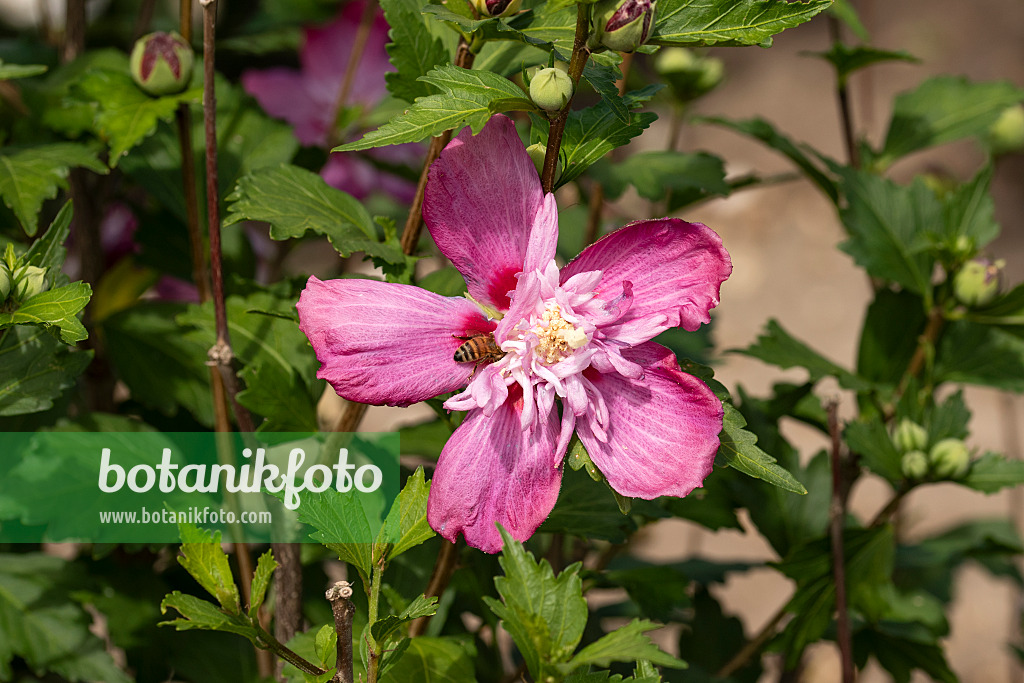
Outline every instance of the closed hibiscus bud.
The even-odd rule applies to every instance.
[[[558,68],[551,67],[542,69],[535,74],[531,80],[529,89],[531,98],[536,105],[542,109],[553,112],[562,109],[569,101],[573,94],[573,83],[568,74]]]
[[[503,17],[511,15],[518,11],[522,3],[522,0],[471,0],[473,6],[482,16],[491,17]]]
[[[961,303],[970,307],[984,306],[991,302],[998,294],[1000,285],[1000,272],[1005,265],[1005,261],[1000,259],[995,261],[985,258],[976,258],[964,264],[954,277],[953,286],[954,294]]]
[[[180,93],[186,89],[191,78],[193,63],[193,52],[191,46],[177,33],[155,32],[142,37],[134,45],[130,59],[130,69],[133,79],[139,87],[150,95],[159,96]]]
[[[929,468],[928,456],[922,450],[914,450],[906,453],[902,456],[901,463],[901,469],[903,474],[907,479],[914,480],[920,480],[927,476]]]
[[[593,30],[589,43],[592,50],[601,47],[621,52],[632,52],[645,43],[650,33],[654,18],[655,4],[654,0],[600,0],[594,6]]]
[[[909,419],[903,419],[898,425],[893,435],[893,442],[901,453],[905,453],[917,450],[924,450],[927,445],[927,433],[923,427]]]
[[[546,145],[541,143],[535,143],[526,148],[526,150],[530,157],[537,171],[539,176],[543,176],[543,167],[546,154]],[[556,170],[555,175],[556,181],[562,171],[562,163],[560,158],[556,164]]]
[[[1018,104],[1005,109],[997,120],[990,127],[987,135],[990,148],[994,154],[1002,154],[1024,150],[1024,105]]]
[[[709,92],[721,83],[724,73],[724,67],[721,60],[713,57],[700,57],[687,48],[664,48],[659,51],[655,61],[655,71],[667,81],[676,98],[683,102],[692,101]]]
[[[11,291],[13,283],[12,274],[6,263],[0,262],[0,303],[3,303],[8,297]]]
[[[969,466],[970,455],[967,446],[961,439],[949,438],[938,442],[930,451],[929,458],[933,469],[937,477],[956,479],[965,474]]]
[[[12,290],[11,294],[12,298],[19,302],[22,302],[33,296],[46,290],[45,278],[46,270],[37,266],[25,265],[13,270],[12,279]]]

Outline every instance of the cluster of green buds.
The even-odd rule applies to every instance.
[[[966,445],[962,440],[955,438],[941,439],[928,450],[928,434],[922,426],[911,420],[905,418],[898,425],[893,434],[892,441],[901,454],[901,471],[908,480],[922,480],[930,476],[937,479],[960,479],[970,467],[970,453]]]
[[[12,303],[19,304],[33,296],[47,290],[46,270],[40,267],[22,263],[16,256],[12,244],[9,243],[0,264],[0,304]]]
[[[192,47],[177,33],[155,32],[139,38],[136,42],[131,53],[129,67],[134,81],[145,92],[154,96],[162,96],[180,93],[186,89],[191,79],[194,57]]]
[[[556,112],[565,107],[573,95],[574,87],[572,80],[568,73],[568,64],[560,61],[554,61],[551,66],[544,68],[530,69],[525,75],[531,99],[537,106],[548,112]]]
[[[519,11],[523,0],[471,0],[471,3],[475,10],[483,17],[507,17]]]
[[[720,59],[713,57],[703,57],[686,48],[663,48],[658,53],[654,63],[655,70],[668,84],[675,99],[681,102],[690,102],[708,93],[722,82],[724,73],[724,65]]]
[[[655,0],[598,0],[593,7],[592,30],[587,46],[592,50],[608,49],[620,52],[633,52],[646,42],[650,34],[654,22]]]
[[[962,304],[969,307],[977,307],[984,306],[992,302],[998,294],[1000,289],[1000,274],[1005,265],[1005,260],[993,260],[982,257],[978,257],[967,262],[956,273],[953,280],[953,293],[957,300]]]

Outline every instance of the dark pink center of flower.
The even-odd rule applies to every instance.
[[[652,4],[649,0],[626,0],[616,11],[606,24],[605,31],[609,32],[617,30],[633,22],[645,12],[649,10]]]
[[[488,295],[491,301],[501,310],[508,310],[511,302],[507,292],[515,290],[517,285],[517,280],[516,275],[521,272],[521,268],[517,266],[507,266],[498,270],[497,274],[493,277],[488,288]]]
[[[158,60],[163,59],[169,66],[175,78],[181,78],[181,64],[175,48],[180,47],[179,42],[169,34],[160,32],[153,35],[146,41],[140,67],[140,74],[143,80],[148,79]]]

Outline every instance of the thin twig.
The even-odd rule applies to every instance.
[[[352,46],[346,68],[339,90],[334,109],[336,118],[347,104],[349,96],[365,50],[371,30],[376,19],[378,6],[374,0],[366,0],[366,2]]]
[[[715,678],[727,678],[748,664],[751,658],[758,654],[761,650],[774,636],[777,628],[787,613],[786,603],[778,610],[753,639],[749,641],[735,656],[715,673]]]
[[[852,118],[852,114],[848,89],[847,77],[839,75],[837,79],[837,92],[844,139],[849,165],[854,168],[860,168],[860,158]],[[829,15],[828,22],[832,44],[837,44],[841,42],[840,23],[835,15]]]
[[[256,651],[276,654],[280,658],[294,666],[302,672],[316,676],[322,675],[326,672],[293,651],[279,641],[258,624],[254,624],[261,642],[266,645],[269,650],[259,649]]]
[[[332,683],[353,683],[354,679],[353,670],[353,651],[352,620],[355,608],[350,598],[353,592],[350,584],[346,581],[338,581],[331,588],[327,590],[325,596],[331,605],[334,619],[337,638],[337,656],[336,665],[337,671],[332,679]]]
[[[150,31],[156,3],[156,0],[143,0],[141,4],[133,32],[133,42],[137,40]]]
[[[843,683],[853,683],[855,676],[852,647],[852,642],[847,605],[843,535],[848,487],[844,477],[845,470],[842,451],[842,438],[838,414],[838,401],[832,400],[826,406],[831,443],[830,460],[832,475],[832,492],[829,513],[829,521],[836,608],[837,632],[837,642],[840,649],[842,677]]]
[[[424,594],[426,598],[433,597],[440,597],[446,590],[457,564],[458,557],[457,544],[447,541],[442,541],[442,546]],[[416,618],[410,625],[408,637],[417,637],[423,634],[429,621],[429,615]]]
[[[203,249],[203,240],[200,226],[192,136],[191,112],[188,104],[180,103],[176,112],[176,117],[181,155],[183,188],[185,201],[186,221],[189,237],[193,279],[198,291],[200,302],[204,303],[211,298],[208,270]]]
[[[590,4],[580,2],[577,6],[577,20],[572,55],[570,61],[568,73],[573,83],[573,95],[561,110],[551,119],[541,180],[544,192],[549,193],[553,191],[561,142],[573,99],[590,52],[586,45],[589,32],[590,16]]]
[[[302,619],[302,570],[300,554],[301,545],[292,543],[273,543],[272,548],[273,554],[278,563],[278,567],[274,574],[274,581],[276,592],[274,618],[274,636],[282,642],[289,642],[299,631]]]
[[[895,406],[909,387],[911,380],[918,376],[924,368],[926,362],[945,325],[945,314],[942,305],[937,305],[932,307],[924,330],[918,339],[918,344],[900,380],[895,393],[885,408],[883,417],[886,421],[891,420],[895,413]]]

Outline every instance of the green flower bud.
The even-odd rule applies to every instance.
[[[546,145],[538,142],[527,147],[526,150],[534,164],[539,176],[543,176],[543,167],[546,154]],[[562,171],[562,163],[560,158],[556,164],[556,171],[555,175],[556,181]]]
[[[602,47],[621,52],[632,52],[645,43],[650,33],[654,18],[655,0],[600,0],[594,5],[593,28],[589,42],[591,49]]]
[[[906,453],[912,451],[919,451],[924,450],[927,446],[928,436],[926,430],[918,424],[908,419],[903,419],[897,427],[893,435],[893,442],[901,453]]]
[[[986,306],[997,296],[1000,286],[999,272],[1006,265],[1004,260],[993,261],[985,258],[976,258],[963,265],[954,277],[953,286],[954,296],[963,304],[970,307]]]
[[[6,263],[0,262],[0,303],[3,303],[8,297],[11,291],[13,284],[12,274]]]
[[[988,140],[990,148],[994,154],[1002,154],[1024,150],[1024,105],[1018,104],[1005,109],[997,120],[990,127],[988,131]]]
[[[929,459],[935,473],[938,477],[956,479],[965,474],[969,466],[970,456],[968,449],[964,442],[955,438],[949,438],[940,441],[932,448],[929,454]]]
[[[45,279],[46,269],[35,266],[25,265],[16,269],[12,275],[12,298],[19,302],[22,302],[35,295],[42,292],[46,289]]]
[[[134,45],[130,59],[130,69],[133,79],[139,87],[150,95],[159,96],[180,93],[186,89],[191,77],[193,62],[193,52],[191,47],[178,33],[155,32],[142,37]]]
[[[907,479],[916,480],[920,480],[927,476],[929,468],[928,456],[922,450],[912,450],[903,455],[901,461],[901,468],[902,472]]]
[[[473,6],[481,16],[488,17],[503,17],[508,16],[517,12],[522,4],[522,0],[470,0]]]
[[[692,101],[709,92],[719,85],[723,79],[724,67],[721,60],[713,57],[698,57],[692,51],[685,48],[664,48],[658,52],[654,66],[658,74],[664,78],[671,88],[676,98],[684,102]]]
[[[564,72],[557,68],[543,68],[535,74],[530,83],[530,96],[534,103],[542,109],[553,112],[562,109],[572,97],[573,91],[572,79]]]

